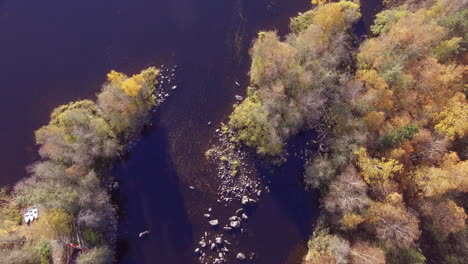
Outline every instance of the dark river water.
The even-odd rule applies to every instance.
[[[109,70],[113,69],[131,74],[151,65],[179,65],[177,76],[179,87],[157,110],[151,128],[146,131],[125,161],[117,165],[114,171],[120,182],[119,263],[197,263],[193,251],[203,232],[210,228],[202,215],[211,206],[215,215],[229,216],[227,210],[215,203],[217,184],[215,168],[204,159],[204,152],[216,143],[214,131],[222,121],[226,121],[237,94],[244,95],[248,80],[249,60],[248,49],[258,30],[276,30],[282,35],[286,33],[290,17],[310,8],[310,0],[45,0],[0,0],[0,85],[2,102],[0,106],[0,186],[12,184],[25,176],[25,166],[37,159],[33,138],[33,131],[48,122],[50,112],[57,106],[71,101],[94,97]],[[299,181],[303,161],[292,159],[271,176],[270,193],[263,196],[247,225],[247,232],[232,238],[232,251],[255,252],[256,258],[253,263],[297,263],[299,257],[305,253],[306,242],[319,212],[317,202],[312,193],[305,192]],[[363,33],[371,21],[376,5],[371,1],[362,8],[365,14],[361,29]],[[138,233],[145,230],[152,232],[147,239],[138,240]],[[242,88],[235,86],[237,80]]]

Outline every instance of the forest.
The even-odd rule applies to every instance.
[[[113,187],[109,173],[114,161],[124,154],[150,120],[152,111],[157,104],[155,93],[159,71],[155,67],[150,67],[130,77],[122,73],[112,71],[107,75],[108,81],[104,83],[96,101],[82,100],[57,107],[51,115],[49,124],[38,129],[35,133],[36,142],[39,147],[40,160],[28,166],[28,177],[18,183],[11,189],[3,188],[0,193],[0,241],[0,249],[1,263],[36,263],[45,264],[52,263],[52,259],[67,261],[73,258],[79,264],[91,263],[98,264],[113,263],[116,238],[117,218],[115,205],[111,201],[110,196]],[[27,223],[23,220],[23,210],[31,206],[37,206],[40,220]],[[72,254],[70,243],[77,244],[82,248],[78,256]]]
[[[330,2],[325,0],[312,0],[315,8],[291,19],[290,32],[283,40],[275,31],[260,32],[250,51],[252,59],[248,96],[240,105],[236,105],[230,117],[229,125],[237,134],[237,140],[256,150],[258,155],[276,164],[281,164],[286,159],[285,146],[289,139],[304,131],[312,129],[322,135],[319,150],[305,165],[304,181],[308,188],[316,190],[320,193],[323,211],[308,244],[309,250],[303,260],[303,264],[326,263],[400,263],[442,263],[459,264],[468,262],[468,245],[466,219],[468,180],[468,114],[466,73],[468,69],[465,64],[468,32],[468,10],[466,0],[409,1],[385,0],[385,10],[377,14],[369,36],[363,40],[356,36],[353,28],[361,17],[359,3],[349,1]]]

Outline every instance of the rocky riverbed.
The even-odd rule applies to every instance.
[[[208,264],[211,263],[225,263],[229,257],[242,261],[253,260],[255,256],[254,252],[245,253],[231,250],[232,243],[230,241],[237,239],[239,235],[246,233],[248,228],[248,219],[255,211],[256,206],[263,193],[270,191],[265,181],[260,178],[255,168],[252,155],[249,151],[243,150],[238,141],[235,133],[228,128],[225,124],[221,123],[221,127],[214,130],[217,137],[216,143],[211,149],[206,152],[206,158],[216,165],[218,190],[216,204],[229,209],[233,213],[229,216],[221,216],[217,215],[213,208],[207,208],[206,212],[200,217],[206,217],[207,229],[201,237],[194,250],[194,254],[198,254],[200,263]]]

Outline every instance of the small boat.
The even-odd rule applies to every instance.
[[[31,212],[34,220],[38,218],[38,210],[36,206],[34,206],[33,208],[32,206]]]
[[[29,223],[33,221],[34,219],[33,215],[30,209],[27,209],[24,215],[24,219],[26,223]]]

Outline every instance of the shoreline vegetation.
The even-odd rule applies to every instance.
[[[322,213],[308,244],[309,250],[303,260],[304,264],[327,263],[378,264],[436,263],[459,264],[468,262],[468,245],[466,219],[468,180],[468,120],[467,85],[468,7],[464,0],[430,0],[424,1],[384,0],[386,8],[378,14],[371,28],[372,34],[360,43],[351,29],[361,16],[359,1],[341,1],[311,0],[317,7],[292,19],[290,25],[291,33],[281,40],[275,31],[260,32],[251,49],[252,64],[247,98],[233,108],[227,130],[233,130],[236,136],[231,139],[255,150],[260,157],[279,165],[287,158],[284,146],[289,139],[308,129],[316,129],[323,139],[313,143],[319,145],[319,152],[305,163],[304,182],[308,188],[318,190],[321,195]]]
[[[107,76],[109,81],[104,83],[96,101],[82,100],[57,107],[52,113],[49,124],[38,129],[35,133],[41,159],[27,168],[29,176],[15,185],[11,190],[2,189],[0,193],[0,263],[67,263],[71,259],[80,264],[91,263],[98,264],[113,263],[114,259],[117,223],[116,207],[110,201],[110,192],[115,188],[109,173],[113,163],[127,151],[133,140],[137,138],[145,126],[149,124],[153,110],[157,105],[156,87],[158,83],[159,70],[151,66],[132,77],[112,70]],[[24,209],[33,205],[39,208],[39,219],[28,224],[22,218]],[[89,249],[77,252],[70,248],[70,242]]]

